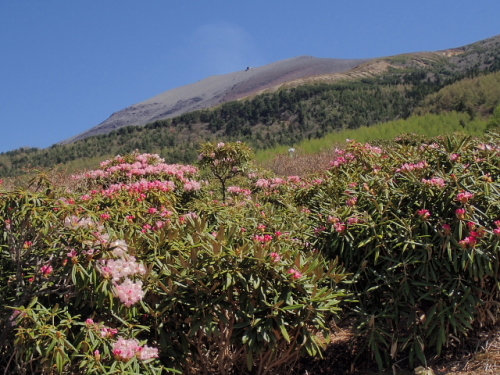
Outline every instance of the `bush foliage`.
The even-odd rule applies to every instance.
[[[281,373],[293,367],[301,355],[319,356],[328,343],[330,319],[353,317],[357,322],[358,358],[373,358],[381,368],[397,363],[423,364],[441,354],[445,348],[458,344],[479,327],[496,324],[499,315],[498,248],[500,237],[499,138],[492,133],[488,139],[454,136],[431,138],[404,135],[380,147],[350,141],[345,149],[337,149],[328,169],[314,176],[278,176],[249,167],[250,149],[243,143],[207,143],[201,147],[198,167],[166,164],[158,155],[133,153],[103,161],[98,169],[73,176],[72,188],[52,184],[42,174],[24,189],[0,190],[0,237],[1,368],[14,373],[156,374],[174,372],[190,374]]]

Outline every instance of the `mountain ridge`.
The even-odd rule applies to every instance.
[[[71,143],[90,136],[107,133],[125,126],[134,125],[140,126],[159,120],[175,117],[191,111],[208,108],[230,101],[240,99],[261,90],[275,86],[287,81],[313,75],[347,71],[371,59],[346,59],[318,58],[310,56],[299,56],[297,57],[278,61],[259,67],[247,69],[222,75],[211,76],[197,82],[172,89],[113,113],[109,118],[96,126],[80,134],[59,143],[62,144]]]
[[[452,71],[454,65],[464,64],[462,55],[480,54],[481,50],[500,43],[500,34],[465,46],[427,52],[414,52],[385,57],[358,59],[321,58],[305,55],[278,61],[262,66],[253,68],[249,67],[243,70],[221,75],[210,76],[197,82],[175,88],[115,112],[106,120],[84,132],[62,141],[58,144],[69,144],[96,135],[105,134],[129,125],[141,126],[160,120],[170,119],[193,111],[210,108],[231,101],[244,99],[268,92],[273,92],[281,88],[292,88],[303,84],[326,83],[334,83],[339,81],[368,78],[382,74],[390,69],[413,68],[420,68],[435,64],[446,63]]]

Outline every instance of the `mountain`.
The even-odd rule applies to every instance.
[[[485,121],[500,104],[500,35],[467,46],[434,52],[419,52],[387,57],[361,60],[322,59],[303,56],[229,74],[211,77],[196,83],[174,89],[113,114],[109,119],[86,132],[46,149],[24,148],[0,154],[0,178],[21,175],[34,168],[48,168],[62,164],[72,169],[92,167],[104,157],[136,151],[160,154],[169,163],[191,163],[195,160],[200,142],[217,140],[244,141],[257,150],[272,148],[279,145],[294,146],[307,139],[320,139],[331,133],[427,114],[445,115],[451,111],[460,112],[460,124],[464,129],[476,119]]]
[[[286,82],[308,77],[349,71],[371,59],[360,59],[350,60],[346,59],[318,58],[307,56],[300,56],[254,68],[249,67],[244,70],[223,75],[213,76],[192,84],[173,89],[114,113],[105,121],[85,132],[62,142],[63,144],[73,142],[91,136],[106,133],[119,128],[130,125],[144,125],[158,120],[176,117],[187,112],[211,107],[226,102],[239,99]]]
[[[499,35],[467,46],[434,52],[420,52],[374,59],[349,59],[317,58],[310,56],[301,56],[276,62],[261,67],[249,68],[224,75],[212,76],[198,82],[170,90],[114,113],[106,120],[94,127],[60,143],[67,144],[95,135],[105,134],[125,126],[134,125],[141,126],[156,121],[175,117],[193,111],[213,107],[222,103],[236,100],[260,93],[273,91],[281,87],[290,87],[313,83],[330,83],[345,79],[358,79],[381,74],[392,68],[428,68],[437,63],[446,63],[450,71],[458,71],[475,66],[479,69],[484,68],[485,61],[478,62],[478,58],[484,51],[493,47],[499,42]]]

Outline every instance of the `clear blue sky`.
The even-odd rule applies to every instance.
[[[227,73],[301,55],[337,58],[362,58],[386,56],[409,52],[430,51],[461,46],[500,34],[500,1],[430,0],[362,0],[344,1],[322,0],[295,1],[185,0],[0,0],[0,152],[27,146],[44,148],[82,132],[105,120],[114,112],[173,88],[195,82],[212,75]]]

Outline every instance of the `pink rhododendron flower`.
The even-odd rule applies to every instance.
[[[403,164],[400,168],[396,169],[396,172],[406,172],[416,170],[424,169],[429,167],[428,163],[424,160],[417,163],[407,163]]]
[[[422,210],[418,210],[417,213],[423,220],[427,220],[431,215],[430,211],[426,209],[420,209]]]
[[[443,224],[442,227],[442,229],[445,235],[451,235],[451,226],[448,224]]]
[[[464,208],[460,208],[455,211],[456,217],[460,220],[464,220],[465,218],[466,210]]]
[[[126,339],[120,338],[112,345],[112,352],[115,358],[116,359],[125,362],[135,357],[139,358],[141,360],[145,360],[158,357],[158,349],[146,346],[141,346],[138,340],[134,339]]]
[[[274,252],[270,253],[270,255],[272,259],[274,263],[275,262],[276,263],[281,261],[281,257],[278,253]]]
[[[128,250],[128,246],[125,240],[115,240],[110,244],[110,248],[113,248],[112,253],[117,257],[123,257],[127,254]]]
[[[144,297],[145,293],[142,289],[142,281],[138,281],[134,282],[130,279],[126,278],[124,282],[119,285],[115,285],[115,294],[125,306],[129,307],[140,301]]]
[[[468,201],[474,197],[474,194],[469,192],[462,192],[457,195],[456,199],[462,203],[463,204],[467,203]]]
[[[100,215],[101,219],[103,220],[107,220],[111,219],[111,215],[108,213],[104,213]]]
[[[436,186],[440,188],[444,188],[446,185],[445,181],[441,178],[433,178],[431,179],[422,179],[422,182],[427,185],[432,186]]]
[[[351,217],[347,219],[347,222],[349,225],[361,223],[362,221],[363,220],[358,217]]]
[[[116,335],[118,333],[118,329],[114,328],[106,327],[102,327],[100,330],[101,337],[106,338],[112,337]]]
[[[460,241],[459,240],[459,245],[463,248],[474,248],[478,241],[476,237],[472,236],[469,236],[464,239]]]
[[[45,265],[41,267],[40,270],[41,273],[46,276],[51,274],[53,271],[53,267],[50,265]]]
[[[352,207],[356,205],[358,197],[357,199],[357,197],[353,197],[351,198],[346,201],[346,205],[350,207]]]
[[[144,275],[146,272],[145,267],[141,264],[136,262],[134,256],[130,256],[126,259],[110,259],[106,260],[104,265],[100,267],[100,271],[104,277],[109,277],[116,281],[121,280],[119,279],[124,278],[138,274]],[[101,262],[105,262],[102,259]]]
[[[292,269],[289,270],[288,273],[291,274],[294,279],[300,279],[303,275],[302,273],[297,270],[292,268]]]
[[[272,241],[273,237],[272,235],[266,234],[264,235],[256,235],[254,236],[254,240],[262,243],[267,243],[271,241]]]
[[[188,180],[190,181],[186,181],[184,185],[184,190],[187,191],[196,191],[201,189],[201,185],[199,182],[192,180]]]
[[[334,228],[337,233],[342,233],[346,231],[347,229],[347,227],[345,223],[343,222],[337,222],[333,224]]]

